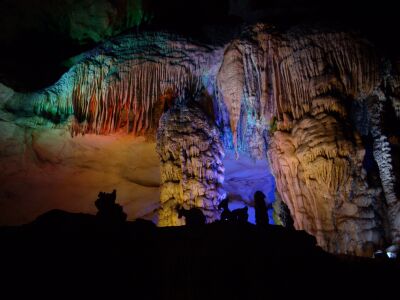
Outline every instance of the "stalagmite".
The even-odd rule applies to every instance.
[[[184,224],[184,220],[178,218],[177,204],[187,209],[196,207],[202,210],[208,222],[219,219],[218,205],[225,195],[221,187],[224,176],[224,168],[222,162],[224,151],[220,141],[218,131],[198,107],[191,105],[177,105],[168,111],[162,116],[157,134],[157,149],[161,162],[161,207],[159,213],[159,226],[174,226]]]
[[[381,91],[377,90],[376,92],[376,96],[369,98],[367,105],[369,113],[370,127],[371,134],[374,141],[373,148],[373,154],[378,166],[383,190],[388,207],[387,209],[388,219],[390,226],[390,233],[393,243],[400,243],[400,202],[396,195],[395,189],[396,179],[393,169],[391,152],[391,148],[387,138],[383,132],[382,127],[383,107],[387,99]]]
[[[348,127],[327,112],[318,112],[295,123],[292,130],[288,132],[276,132],[270,142],[269,155],[277,184],[277,188],[284,201],[288,206],[294,218],[296,228],[306,230],[314,235],[321,246],[330,251],[361,255],[371,255],[375,245],[380,245],[382,241],[379,224],[374,205],[379,201],[379,190],[372,189],[367,186],[362,168],[364,153],[360,140],[355,133],[353,139],[349,140],[347,136]],[[359,199],[369,200],[359,204]]]

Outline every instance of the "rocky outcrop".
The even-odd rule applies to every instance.
[[[372,254],[375,246],[383,243],[382,227],[376,207],[381,199],[379,189],[369,188],[366,182],[366,175],[362,165],[365,153],[359,136],[346,125],[346,121],[327,112],[315,110],[309,116],[294,123],[292,129],[288,131],[276,131],[270,143],[269,154],[277,185],[277,189],[292,213],[296,228],[305,230],[314,235],[321,246],[332,252],[342,252],[360,255]]]
[[[224,154],[218,131],[199,108],[193,106],[179,105],[172,108],[162,116],[157,134],[157,149],[161,162],[161,189],[159,217],[158,225],[163,226],[174,226],[184,224],[184,220],[178,218],[177,205],[186,209],[195,208],[201,209],[209,223],[219,219],[218,205],[225,195],[221,187],[224,179],[224,167],[222,161]]]

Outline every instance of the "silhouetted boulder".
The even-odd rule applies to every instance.
[[[254,195],[254,201],[255,213],[256,225],[261,226],[265,226],[269,224],[268,209],[268,208],[265,202],[265,195],[264,193],[260,191],[256,191]]]
[[[246,223],[248,220],[248,208],[246,205],[245,207],[236,209],[232,211],[232,212],[233,218],[232,216],[233,221],[240,223]]]
[[[185,221],[187,226],[196,226],[203,225],[206,223],[206,219],[202,211],[198,208],[191,208],[187,210],[182,207],[179,206],[176,208],[178,212],[178,218],[180,218],[185,217]]]
[[[232,211],[228,208],[229,199],[228,197],[223,200],[222,200],[218,206],[218,209],[221,210],[221,209],[223,210],[220,216],[220,220],[223,221],[233,221],[234,215],[233,217]]]
[[[106,223],[122,223],[126,221],[127,215],[123,211],[123,209],[121,205],[115,203],[116,199],[116,190],[114,189],[112,193],[101,192],[98,194],[98,198],[95,202],[96,207],[98,208],[98,212],[96,215],[101,222]]]

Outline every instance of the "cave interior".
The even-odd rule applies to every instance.
[[[207,265],[216,274],[206,283],[211,285],[225,276],[221,284],[226,287],[236,280],[248,286],[227,291],[231,299],[259,292],[264,274],[256,268],[259,264],[285,277],[289,271],[298,276],[309,267],[316,272],[321,272],[320,262],[336,271],[350,270],[365,276],[399,267],[379,258],[396,258],[400,248],[400,47],[395,37],[396,11],[391,1],[380,1],[379,5],[338,0],[328,6],[315,0],[260,1],[256,0],[193,1],[123,0],[77,1],[4,0],[0,4],[2,14],[0,42],[3,53],[0,59],[0,237],[10,245],[1,251],[25,257],[18,265],[30,265],[30,270],[42,267],[32,262],[35,255],[44,256],[33,244],[40,241],[44,252],[53,237],[56,250],[68,254],[76,243],[83,243],[86,251],[99,251],[94,257],[75,252],[80,265],[89,256],[89,273],[82,273],[79,278],[96,274],[96,263],[109,253],[113,254],[103,263],[109,272],[121,272],[120,265],[134,256],[126,265],[142,271],[144,277],[134,275],[135,282],[155,281],[159,286],[154,299],[198,299],[207,297],[209,292],[196,286],[208,272],[202,265]],[[99,192],[109,193],[116,189],[115,214],[120,217],[122,207],[126,220],[123,229],[115,224],[99,225],[94,216],[99,208],[94,203]],[[227,211],[246,211],[246,224],[223,224],[221,205],[227,199]],[[188,216],[181,217],[180,210],[200,210],[207,227],[191,228]],[[264,217],[270,225],[260,226],[258,207],[254,195],[259,190],[265,197]],[[129,283],[133,275],[125,272],[111,280],[112,286]],[[170,270],[188,267],[191,279],[182,279],[179,271]],[[243,277],[246,272],[255,272],[259,279],[249,282]],[[220,271],[210,260],[227,260]],[[107,241],[101,251],[98,247],[101,234]],[[165,276],[172,271],[169,280],[151,274],[158,271]],[[99,275],[90,282],[96,285],[104,279]],[[236,270],[227,262],[241,260]],[[122,238],[127,231],[136,232],[128,239]],[[356,273],[350,273],[342,278],[344,283]],[[25,247],[34,251],[28,255],[20,249]],[[63,259],[62,268],[71,271]],[[49,263],[48,272],[57,272]],[[254,255],[247,264],[241,261]],[[239,277],[225,277],[232,272]],[[261,237],[269,234],[268,243]],[[190,252],[189,257],[176,254]]]

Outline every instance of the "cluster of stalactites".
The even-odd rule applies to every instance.
[[[97,69],[99,73],[94,75],[84,70],[78,71],[73,94],[73,103],[76,120],[75,132],[91,132],[99,134],[104,134],[117,131],[123,127],[129,133],[136,135],[142,135],[156,130],[158,122],[165,105],[165,95],[178,98],[188,93],[193,93],[201,87],[199,78],[191,74],[183,66],[171,66],[167,64],[147,62],[130,62],[120,66],[117,74],[104,74],[103,68]],[[80,67],[85,69],[85,64]]]
[[[157,149],[161,162],[161,194],[160,198],[161,206],[159,212],[159,226],[174,226],[184,224],[184,220],[178,218],[178,214],[176,209],[178,205],[186,209],[197,208],[202,210],[208,222],[215,221],[219,216],[217,206],[225,195],[221,187],[224,177],[224,167],[222,161],[224,154],[223,147],[219,138],[219,132],[209,121],[206,115],[198,107],[182,105],[172,108],[162,116],[157,134]]]
[[[288,38],[276,39],[271,47],[271,57],[273,57],[272,71],[275,103],[278,117],[285,112],[290,113],[294,119],[300,119],[304,113],[309,112],[314,98],[324,95],[332,95],[352,99],[359,99],[371,94],[381,80],[379,69],[379,62],[372,45],[348,33],[315,33],[294,35],[288,34]]]
[[[316,32],[304,30],[294,30],[283,34],[270,31],[262,26],[256,26],[246,39],[234,40],[227,49],[217,79],[218,87],[221,95],[219,100],[226,109],[229,115],[227,119],[233,135],[233,142],[235,146],[250,142],[239,140],[251,136],[258,136],[264,127],[268,129],[274,116],[278,119],[280,124],[290,125],[290,121],[299,119],[306,113],[313,109],[314,99],[319,99],[319,105],[323,109],[335,109],[330,100],[331,96],[340,97],[344,99],[359,99],[371,94],[381,80],[381,76],[377,57],[372,46],[365,41],[349,33],[335,32]],[[242,133],[247,131],[252,131],[252,133]],[[291,128],[278,128],[287,130]],[[322,100],[328,100],[324,104]]]
[[[202,76],[213,77],[211,68],[217,65],[222,51],[209,46],[194,43],[188,40],[164,33],[157,34],[127,35],[105,43],[92,51],[87,53],[54,85],[33,95],[35,113],[45,116],[63,116],[74,115],[75,120],[71,127],[73,134],[88,133],[105,134],[121,130],[138,135],[155,132],[166,102],[175,99],[182,99],[195,94],[202,88]]]

